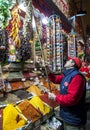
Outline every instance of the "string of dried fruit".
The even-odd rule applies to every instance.
[[[25,18],[23,24],[23,34],[25,38],[30,40],[32,36],[32,0],[25,0],[25,2],[24,2],[26,6],[26,13]]]
[[[31,47],[30,40],[32,37],[32,0],[25,0],[23,4],[25,5],[26,9],[26,13],[25,17],[23,21],[23,27],[20,37],[21,41],[21,45],[20,48],[17,48],[16,53],[17,51],[16,55],[17,59],[23,61],[28,60],[31,56],[32,52],[31,54]]]
[[[0,30],[0,62],[2,63],[6,62],[8,55],[8,35],[6,30]]]
[[[16,53],[16,58],[21,61],[25,61],[29,59],[30,59],[32,53],[31,52],[31,47],[29,42],[26,38],[20,37],[21,41],[21,45],[20,48],[17,48]]]
[[[11,32],[9,36],[12,38],[13,42],[15,42],[16,47],[20,48],[18,47],[20,47],[20,43],[19,30],[20,21],[20,17],[18,13],[19,9],[18,10],[18,5],[16,4],[12,10],[11,14],[12,12],[12,18],[11,22],[12,24],[12,28]]]

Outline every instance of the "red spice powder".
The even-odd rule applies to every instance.
[[[16,82],[10,82],[10,85],[12,90],[16,90],[21,88],[25,88],[24,83],[20,81]]]
[[[60,105],[56,102],[52,100],[51,100],[48,98],[48,94],[42,94],[44,95],[39,96],[41,100],[50,106],[50,107],[55,108]]]

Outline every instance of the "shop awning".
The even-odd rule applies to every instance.
[[[34,7],[38,9],[40,12],[49,17],[53,14],[59,15],[62,22],[62,27],[64,31],[68,33],[72,31],[71,30],[72,27],[70,23],[66,17],[58,8],[52,1],[53,0],[34,0],[32,1],[34,6]]]

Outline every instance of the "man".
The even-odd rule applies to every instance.
[[[58,75],[54,75],[53,73],[49,73],[48,77],[49,77],[50,80],[56,84],[60,84],[60,94],[58,95],[56,95],[50,92],[48,93],[48,97],[53,100],[60,104],[60,117],[62,118],[64,126],[64,130],[86,130],[85,126],[87,118],[87,115],[85,105],[86,86],[86,80],[83,75],[79,72],[79,70],[82,64],[81,60],[79,58],[75,57],[75,58],[68,60],[65,65],[64,64],[65,69],[63,73],[64,74]]]

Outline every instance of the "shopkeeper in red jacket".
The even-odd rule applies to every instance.
[[[86,86],[86,80],[85,78],[79,71],[80,68],[82,63],[80,59],[76,57],[75,58],[68,60],[65,65],[64,64],[65,69],[63,73],[64,74],[58,75],[54,75],[53,73],[49,73],[48,78],[49,76],[50,81],[51,81],[56,84],[60,84],[60,94],[58,95],[53,94],[55,93],[49,92],[48,94],[48,98],[55,101],[60,104],[60,117],[62,118],[64,126],[64,130],[86,130],[86,127],[85,127],[87,119],[87,115],[85,105]]]

